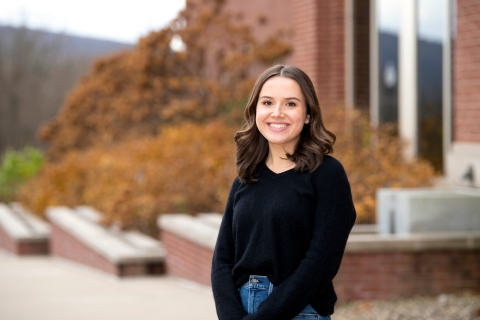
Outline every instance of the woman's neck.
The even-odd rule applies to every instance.
[[[287,158],[286,154],[287,152],[281,147],[281,148],[269,146],[269,153],[266,160],[266,164],[269,169],[276,173],[280,173],[286,171],[295,167],[295,163],[291,160]]]

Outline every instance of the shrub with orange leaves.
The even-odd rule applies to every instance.
[[[72,151],[66,154],[60,161],[47,164],[38,176],[29,182],[19,194],[19,200],[39,214],[49,205],[67,205],[72,206],[86,204],[93,206],[106,214],[105,224],[120,221],[124,227],[139,229],[153,235],[157,233],[156,220],[157,214],[180,212],[193,213],[211,211],[222,212],[235,171],[235,150],[233,139],[235,128],[220,119],[206,124],[190,123],[164,127],[158,136],[130,139],[109,147],[94,147],[83,153]],[[400,140],[387,128],[371,129],[366,117],[357,112],[344,113],[341,109],[326,111],[325,120],[327,127],[337,135],[334,155],[343,163],[350,181],[359,223],[373,223],[375,219],[375,191],[381,187],[416,187],[428,185],[434,171],[431,165],[421,159],[409,162],[402,160]]]
[[[205,124],[184,123],[180,125],[163,127],[159,136],[126,140],[109,148],[94,147],[82,153],[74,151],[68,153],[60,161],[46,165],[37,177],[30,181],[19,193],[19,200],[35,212],[42,214],[47,206],[62,205],[73,206],[86,204],[94,207],[106,214],[105,223],[109,224],[117,220],[126,228],[135,228],[151,234],[156,234],[156,218],[159,213],[169,213],[184,212],[189,213],[217,211],[222,213],[231,183],[235,175],[234,163],[235,151],[233,139],[234,129],[220,120]]]
[[[335,109],[327,109],[325,115],[326,127],[337,135],[337,141],[334,147],[334,156],[340,160],[345,168],[351,185],[357,216],[357,223],[375,223],[376,197],[377,188],[408,188],[429,186],[434,175],[434,168],[429,162],[419,159],[406,161],[402,155],[403,144],[395,132],[395,128],[390,125],[383,125],[377,128],[370,127],[368,116],[357,110],[345,112],[344,107]]]

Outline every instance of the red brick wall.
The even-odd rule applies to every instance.
[[[246,21],[254,26],[254,32],[261,39],[279,29],[285,30],[289,36],[293,50],[292,55],[286,59],[285,63],[294,64],[306,72],[313,81],[322,106],[336,106],[345,104],[345,33],[344,1],[318,0],[227,0],[227,9],[232,12],[241,13]],[[265,16],[268,21],[266,25],[258,26],[258,20],[259,16]],[[368,94],[368,90],[362,90],[359,96],[365,104],[364,93]],[[359,16],[363,17],[363,11],[359,11]],[[365,60],[362,55],[358,58]],[[364,76],[361,83],[365,83]]]
[[[443,293],[458,293],[464,291],[480,291],[480,250],[446,250],[442,251],[410,252],[360,253],[348,253],[344,256],[340,270],[333,282],[338,296],[341,301],[372,299],[392,299],[411,296],[416,294],[423,295],[437,295]]]
[[[52,223],[51,226],[51,237],[50,241],[51,253],[54,255],[101,270],[114,275],[119,275],[117,267],[104,257],[90,248],[56,225]]]
[[[161,274],[165,273],[164,263],[159,262],[154,262],[148,263],[140,262],[136,263],[116,264],[110,261],[100,254],[90,248],[57,225],[52,224],[52,231],[50,243],[52,254],[70,260],[98,269],[117,276],[126,276],[150,274]]]
[[[165,248],[167,256],[166,259],[166,272],[170,275],[189,280],[206,285],[211,285],[210,275],[211,273],[211,265],[213,254],[212,250],[196,244],[186,239],[180,237],[168,231],[162,230],[161,233],[161,240]]]
[[[275,5],[269,0],[246,1],[230,0],[230,6],[239,10],[241,9],[245,16],[256,17],[261,12],[268,10],[267,18],[282,19],[282,21],[266,27],[263,32],[270,32],[275,28],[289,26],[292,30],[291,44],[293,49],[291,57],[286,62],[296,65],[307,73],[314,83],[320,102],[324,106],[336,106],[345,104],[345,54],[344,50],[345,38],[345,24],[344,1],[317,0],[275,1]]]
[[[16,244],[15,243],[12,238],[8,235],[4,229],[0,226],[0,247],[5,250],[10,252],[13,253],[17,254]]]
[[[226,2],[226,10],[233,13],[239,13],[242,15],[243,21],[253,27],[253,32],[257,38],[263,40],[278,30],[281,30],[291,37],[293,29],[292,26],[292,15],[291,0],[231,0]],[[266,24],[259,24],[260,18],[266,18]]]
[[[417,294],[426,295],[436,295],[444,293],[457,293],[467,291],[480,291],[480,250],[436,250],[417,252],[387,252],[365,253],[345,253],[341,267],[334,281],[334,286],[340,301],[345,301],[369,299],[393,299],[403,297],[410,297]],[[183,278],[203,284],[210,285],[210,278],[212,251],[167,231],[162,230],[162,240],[167,252],[167,273],[177,277]]]
[[[294,2],[292,10],[293,14],[293,18],[288,20],[292,22],[294,33],[292,43],[293,50],[291,63],[298,67],[308,74],[314,84],[315,88],[318,90],[319,79],[318,68],[317,68],[319,56],[318,33],[319,23],[318,0],[299,0]]]
[[[227,0],[225,9],[229,12],[235,14],[240,14],[242,17],[242,22],[251,26],[253,33],[257,39],[263,41],[280,31],[283,33],[284,40],[291,43],[293,38],[292,9],[292,0]],[[252,71],[255,77],[265,70],[263,67],[255,67]],[[278,61],[277,63],[293,64],[291,54],[282,61]],[[262,19],[265,23],[261,23]]]
[[[9,236],[5,230],[0,226],[0,248],[15,254],[20,255],[43,255],[49,253],[49,240],[27,241],[17,241]]]
[[[454,140],[458,142],[480,142],[480,35],[480,2],[476,0],[457,0],[457,28],[454,51]]]
[[[318,74],[318,81],[315,83],[321,104],[324,106],[332,106],[336,107],[345,103],[345,9],[344,7],[345,1],[340,1],[318,0],[318,16],[317,20],[318,26],[318,54],[315,62],[317,66]]]
[[[40,240],[38,241],[26,241],[18,242],[17,245],[17,252],[15,252],[19,255],[45,255],[49,254],[49,241],[47,240]]]

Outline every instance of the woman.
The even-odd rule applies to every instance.
[[[342,165],[330,155],[336,137],[324,127],[317,97],[312,82],[304,72],[293,66],[277,65],[266,70],[256,82],[246,107],[244,129],[235,133],[237,176],[231,187],[212,262],[212,284],[218,317],[222,320],[249,319],[273,320],[308,319],[330,319],[336,299],[332,281],[339,268],[348,236],[356,217],[348,180]]]

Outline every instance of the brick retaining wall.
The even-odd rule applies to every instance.
[[[356,234],[350,236],[340,270],[334,280],[334,285],[341,302],[368,299],[392,299],[417,295],[438,295],[444,293],[458,293],[468,291],[480,292],[480,233],[450,233],[401,236],[387,236]],[[168,274],[200,283],[210,285],[211,260],[213,255],[214,243],[206,241],[195,241],[191,233],[205,223],[192,217],[190,224],[186,223],[174,225],[172,217],[168,223],[160,223],[163,243],[167,252],[166,264]],[[200,233],[196,233],[196,237],[200,238]],[[181,230],[182,225],[186,230]]]
[[[346,253],[344,257],[338,274],[334,280],[334,284],[338,297],[342,301],[373,299],[392,299],[417,295],[436,295],[444,293],[457,293],[467,291],[480,291],[480,250],[456,250],[449,250],[418,252],[387,252],[365,253]]]
[[[114,275],[119,275],[118,270],[113,264],[101,255],[93,251],[84,244],[76,239],[59,227],[52,223],[52,231],[50,245],[52,254],[76,262],[101,270]]]
[[[51,231],[50,246],[52,254],[66,259],[92,267],[116,276],[128,276],[150,274],[164,274],[164,251],[160,243],[154,239],[132,232],[126,232],[109,230],[84,216],[81,212],[65,207],[49,207],[46,212],[51,224]]]
[[[213,250],[194,243],[194,242],[167,231],[162,231],[161,236],[161,240],[166,251],[166,270],[167,274],[177,277],[182,278],[202,284],[211,286],[210,276],[211,270],[211,263],[213,255]]]
[[[55,224],[52,224],[52,232],[50,244],[52,254],[63,258],[89,266],[119,277],[149,274],[161,274],[165,273],[165,269],[163,265],[158,263],[151,263],[149,264],[144,262],[123,264],[116,264],[110,261],[100,254],[94,251],[89,247]]]
[[[24,212],[16,212],[10,207],[0,203],[3,217],[0,221],[0,248],[17,255],[44,255],[49,253],[49,234],[47,224],[37,221],[32,221],[33,218],[28,214]],[[18,210],[23,210],[18,205],[14,204]]]

